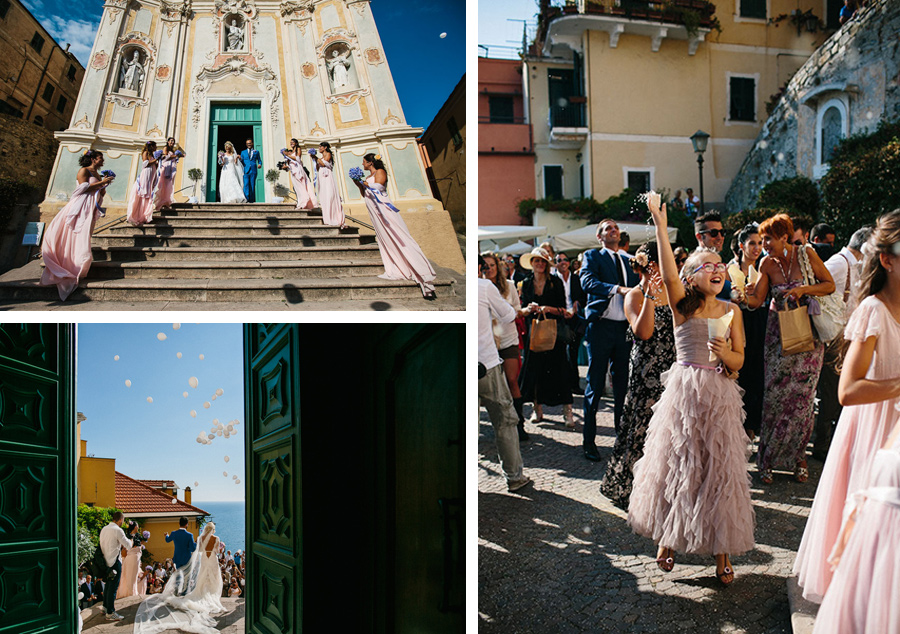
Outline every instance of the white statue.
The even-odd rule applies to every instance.
[[[238,20],[236,17],[228,28],[228,45],[226,50],[232,50],[234,51],[243,49],[244,31],[243,26],[238,26]]]
[[[131,62],[127,58],[123,59],[120,71],[120,79],[119,90],[130,90],[139,93],[143,84],[145,72],[140,60],[140,55],[139,51],[135,50]]]
[[[336,50],[332,54],[332,59],[327,61],[328,68],[331,72],[332,76],[333,87],[336,92],[342,89],[350,88],[350,79],[348,70],[350,66],[350,51],[341,54]]]

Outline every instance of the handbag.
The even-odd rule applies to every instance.
[[[804,352],[812,351],[815,347],[815,343],[808,313],[807,307],[799,305],[793,309],[788,308],[786,302],[784,311],[777,311],[782,349],[782,354],[786,356]]]
[[[808,311],[810,315],[818,337],[820,341],[827,343],[838,337],[843,332],[846,322],[844,304],[841,298],[835,292],[828,295],[816,297],[810,295]],[[799,260],[802,274],[806,285],[815,285],[817,281],[811,266],[806,248],[801,248]]]
[[[543,352],[551,350],[555,347],[557,338],[557,323],[555,319],[548,319],[541,312],[536,319],[532,322],[531,334],[529,344],[529,349],[533,352]]]

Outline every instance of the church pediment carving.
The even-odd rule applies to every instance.
[[[358,47],[356,43],[356,34],[348,29],[340,28],[335,28],[327,31],[323,34],[321,42],[316,47],[318,54],[322,55],[325,49],[338,42],[343,42],[352,50],[356,50]]]
[[[315,3],[311,0],[288,0],[280,4],[280,12],[282,17],[286,17],[291,16],[302,19],[311,19],[313,13],[315,9]]]
[[[215,4],[217,17],[222,18],[227,15],[232,14],[241,14],[246,15],[247,19],[252,20],[256,18],[258,11],[252,0],[216,0]]]
[[[242,56],[232,56],[217,66],[204,65],[196,75],[196,81],[192,89],[192,122],[194,129],[198,128],[200,122],[202,109],[206,96],[213,84],[229,76],[244,76],[257,83],[260,89],[267,97],[271,120],[275,123],[278,119],[278,103],[281,94],[276,75],[269,65],[250,64],[247,58]]]
[[[168,2],[165,0],[161,0],[160,9],[160,13],[163,21],[179,21],[182,17],[190,18],[192,14],[192,4],[191,0],[186,0],[183,2]]]

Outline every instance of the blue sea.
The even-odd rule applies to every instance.
[[[217,536],[225,544],[225,548],[233,553],[237,550],[245,551],[245,501],[229,502],[206,502],[196,501],[192,504],[212,514],[209,520],[215,523]]]

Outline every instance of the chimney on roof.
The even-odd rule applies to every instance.
[[[72,44],[68,43],[66,45],[65,52],[68,53],[71,45]]]
[[[190,487],[189,486],[184,489],[184,502],[188,504],[191,504],[191,494],[192,492]]]

